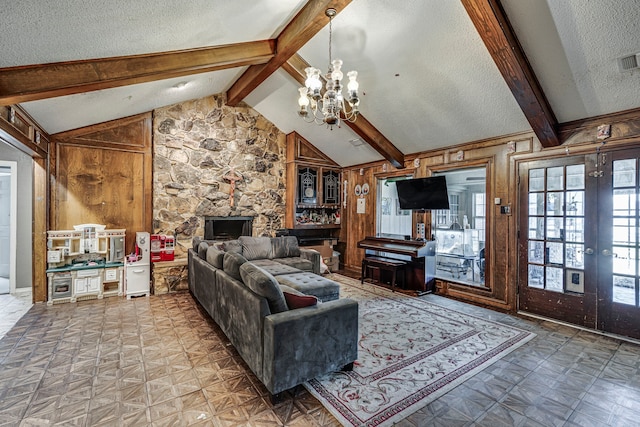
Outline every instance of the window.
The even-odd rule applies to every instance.
[[[487,230],[486,213],[486,167],[480,167],[439,172],[434,175],[446,175],[450,206],[450,210],[437,210],[432,213],[432,227],[436,242],[436,278],[463,283],[476,286],[485,286],[485,273],[486,257],[484,249]]]
[[[408,175],[402,177],[384,178],[378,179],[377,210],[377,225],[376,229],[378,234],[391,234],[404,236],[407,235],[412,236],[412,216],[410,210],[400,210],[399,205],[395,181],[402,179],[409,179]]]

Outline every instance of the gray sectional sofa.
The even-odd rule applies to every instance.
[[[357,357],[358,327],[358,303],[350,299],[339,299],[339,285],[312,272],[319,271],[320,253],[298,249],[296,237],[256,238],[242,236],[237,241],[205,242],[194,238],[194,247],[188,251],[189,287],[192,294],[222,330],[251,370],[274,396],[281,392],[325,373],[350,368]],[[301,308],[291,308],[291,295],[303,297],[313,295],[319,300],[318,304]]]

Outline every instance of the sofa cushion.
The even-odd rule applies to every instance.
[[[313,296],[304,295],[300,295],[296,293],[283,292],[285,300],[287,304],[288,309],[291,310],[317,305],[318,301],[317,297]]]
[[[247,260],[266,259],[272,258],[271,243],[271,238],[267,237],[259,237],[241,236],[237,239],[242,246],[242,254]]]
[[[298,239],[294,236],[284,236],[280,237],[276,237],[271,239],[273,259],[274,258],[300,257],[300,249],[298,245]]]
[[[288,258],[274,258],[273,260],[277,262],[302,271],[313,272],[313,262],[307,259],[300,257],[290,257]]]
[[[222,242],[222,249],[226,252],[231,252],[238,253],[242,254],[242,246],[238,240],[230,240]]]
[[[257,260],[252,260],[251,262],[256,265],[260,267],[269,273],[274,276],[285,274],[291,274],[303,271],[293,267],[283,264],[279,262],[275,259],[261,259]]]
[[[223,268],[224,272],[233,278],[237,280],[242,280],[241,277],[240,270],[241,266],[247,262],[247,259],[242,256],[241,254],[233,252],[225,252],[223,260]]]
[[[201,259],[206,260],[206,256],[209,245],[206,241],[201,241],[198,246],[198,255]]]
[[[277,281],[282,285],[288,286],[297,290],[307,295],[312,295],[318,297],[319,300],[323,302],[339,299],[340,285],[336,282],[319,275],[307,272],[276,276]]]
[[[267,299],[270,310],[272,314],[283,312],[288,310],[286,301],[278,283],[273,276],[259,267],[247,261],[240,268],[240,274],[245,285],[255,293]]]
[[[209,246],[207,250],[206,259],[207,262],[216,268],[221,269],[223,268],[223,261],[225,252],[218,249],[214,246]]]

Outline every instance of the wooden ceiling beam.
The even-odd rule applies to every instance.
[[[0,68],[0,105],[8,105],[48,98],[160,80],[177,77],[243,66],[267,63],[275,54],[275,40],[265,40],[202,48],[137,55],[32,65]]]
[[[360,113],[355,122],[341,121],[350,128],[375,150],[391,163],[391,165],[399,169],[405,168],[404,154],[389,140],[370,122]],[[306,78],[304,69],[310,65],[299,55],[295,54],[286,62],[281,67],[294,78],[299,83],[303,85]]]
[[[279,68],[293,55],[324,27],[329,22],[329,18],[324,13],[329,8],[334,8],[339,14],[352,0],[309,0],[300,11],[288,24],[276,38],[277,53],[265,64],[251,66],[235,81],[227,92],[227,105],[235,106]]]
[[[543,147],[551,147],[560,145],[557,119],[531,67],[499,0],[461,0],[462,3],[494,61]]]

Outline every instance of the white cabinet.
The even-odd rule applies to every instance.
[[[126,295],[129,300],[133,296],[143,296],[141,295],[149,296],[150,292],[150,264],[128,263],[125,266],[125,271],[126,279],[125,283],[126,289]]]
[[[100,296],[101,292],[101,286],[102,282],[101,277],[101,269],[91,269],[89,270],[82,270],[75,272],[74,287],[74,291],[73,293],[76,299],[84,299],[85,296]]]

